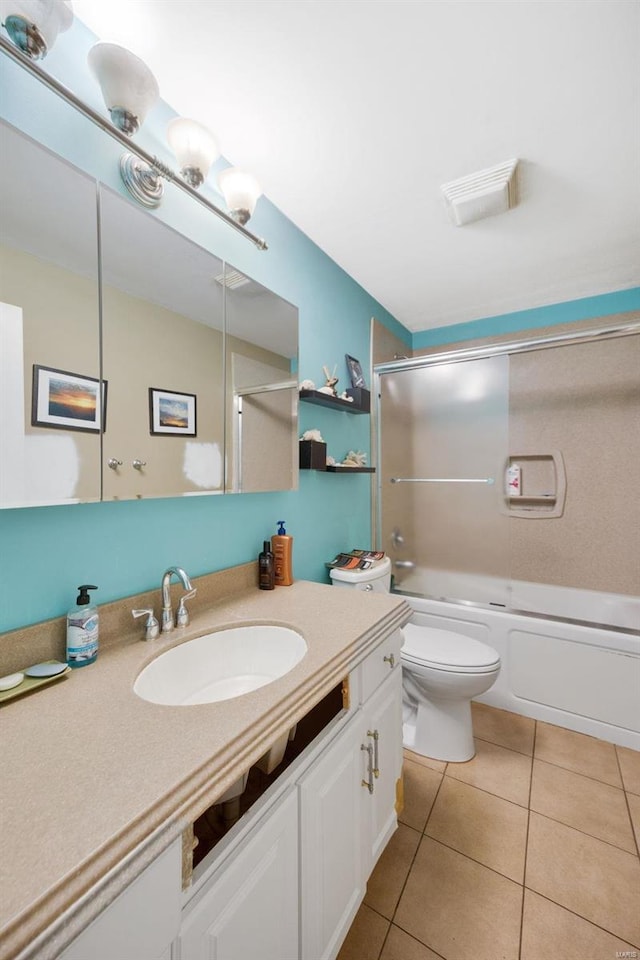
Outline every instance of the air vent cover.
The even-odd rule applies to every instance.
[[[220,274],[215,277],[215,281],[219,284],[229,289],[234,289],[250,283],[250,280],[238,271],[236,270],[228,270],[224,273]]]
[[[518,159],[511,159],[495,166],[444,184],[441,188],[451,220],[454,224],[459,226],[474,222],[484,218],[506,212],[517,204],[515,174],[518,163]]]

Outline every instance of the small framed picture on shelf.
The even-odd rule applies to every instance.
[[[149,388],[150,434],[156,436],[160,435],[177,436],[196,436],[196,396],[157,388]]]
[[[34,364],[33,372],[31,424],[35,426],[98,433],[105,430],[106,399],[107,382],[91,377],[66,371]]]
[[[353,388],[360,387],[365,387],[365,381],[359,360],[347,354],[345,356],[347,367],[351,381],[351,385]]]

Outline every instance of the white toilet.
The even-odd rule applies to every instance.
[[[409,623],[403,629],[404,641],[401,653],[403,677],[403,745],[424,756],[449,762],[463,762],[471,759],[475,754],[470,703],[472,698],[485,692],[493,685],[500,671],[500,659],[496,650],[481,642],[452,631]],[[390,588],[391,562],[386,556],[367,570],[345,570],[335,567],[329,572],[334,585],[348,586],[367,591],[388,592]]]

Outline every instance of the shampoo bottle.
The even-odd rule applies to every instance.
[[[270,544],[267,540],[263,542],[263,550],[259,555],[258,559],[259,573],[259,588],[265,590],[273,590],[275,587],[275,567],[274,556],[271,550]]]
[[[84,584],[78,587],[80,591],[75,605],[67,612],[66,657],[69,666],[73,668],[81,667],[95,662],[98,652],[99,615],[97,606],[92,604],[88,591],[98,589],[96,586]]]
[[[290,585],[293,583],[292,568],[292,553],[293,537],[286,534],[284,523],[286,521],[277,521],[278,525],[277,534],[272,536],[271,540],[273,553],[275,561],[275,585]]]
[[[519,463],[510,463],[506,473],[506,492],[508,496],[513,497],[521,496],[522,492],[521,485],[521,469]]]

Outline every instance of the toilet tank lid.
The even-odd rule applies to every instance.
[[[486,644],[456,632],[409,623],[403,629],[404,639],[402,655],[413,660],[455,667],[487,667],[499,663],[500,657],[496,650]]]
[[[354,583],[358,583],[374,581],[382,578],[386,576],[390,573],[391,565],[390,558],[386,556],[382,560],[374,562],[370,568],[366,569],[345,570],[337,567],[330,569],[330,575],[331,579]]]

